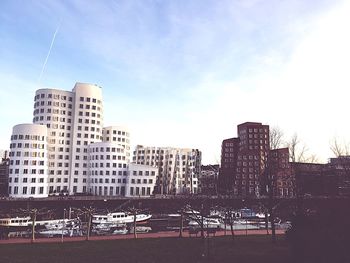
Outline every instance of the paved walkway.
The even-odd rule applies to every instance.
[[[170,231],[164,231],[162,232],[137,234],[137,238],[152,238],[173,237],[178,237],[180,232]],[[107,240],[126,239],[130,239],[134,238],[133,234],[128,234],[124,235],[120,235],[100,236],[91,236],[89,240]],[[10,244],[27,243],[31,243],[31,238],[11,238],[7,240],[0,240],[0,244]],[[247,232],[244,230],[235,230],[234,233],[236,235],[265,235],[267,234],[266,230],[248,230]],[[61,243],[62,239],[58,237],[53,238],[38,238],[33,242],[38,243]],[[82,241],[86,240],[86,237],[64,237],[62,242],[73,242]],[[183,237],[196,237],[194,234],[190,235],[188,231],[183,231]],[[221,230],[215,233],[215,236],[224,236],[226,231]],[[285,230],[276,230],[276,234],[284,234]],[[231,231],[227,230],[225,235],[231,235]],[[200,238],[200,231],[196,236]],[[211,233],[210,236],[214,236]],[[271,234],[271,231],[268,232]]]

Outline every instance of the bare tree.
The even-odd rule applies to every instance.
[[[330,143],[330,148],[333,153],[336,157],[345,156],[346,156],[350,155],[350,147],[349,143],[348,143],[344,141],[343,143],[339,142],[339,139],[335,137],[334,137],[332,141]]]
[[[289,142],[287,142],[287,145],[289,149],[290,157],[291,162],[305,162],[307,161],[307,157],[306,154],[308,150],[305,144],[302,144],[301,141],[296,133],[291,137],[291,138]]]
[[[84,215],[88,220],[87,224],[86,241],[89,241],[90,239],[91,230],[92,226],[92,219],[93,215],[96,211],[96,209],[92,207],[84,207],[81,209],[77,209],[77,213],[80,215]]]
[[[31,243],[34,243],[35,241],[35,233],[37,218],[38,215],[42,215],[50,213],[50,212],[51,211],[46,208],[40,208],[42,209],[34,208],[28,208],[26,209],[19,209],[17,212],[27,215],[29,215],[31,219],[31,223],[29,224],[31,228]]]
[[[284,143],[283,138],[284,134],[282,130],[277,126],[275,126],[270,129],[270,149],[273,150],[280,148],[283,144]]]

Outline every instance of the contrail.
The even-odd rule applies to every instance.
[[[61,23],[61,21],[60,21],[54,33],[48,53],[45,60],[39,77],[38,80],[39,85],[40,85],[41,79],[47,63],[49,57],[55,40],[56,36],[57,32],[58,33]]]

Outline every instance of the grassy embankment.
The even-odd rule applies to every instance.
[[[15,263],[23,262],[28,263],[61,263],[80,262],[85,263],[121,262],[125,263],[134,262],[150,263],[161,262],[170,263],[175,262],[179,263],[212,262],[240,262],[238,263],[256,262],[263,263],[286,262],[289,257],[289,248],[283,236],[280,236],[276,245],[271,244],[270,237],[264,236],[236,236],[233,244],[229,235],[225,237],[215,237],[209,239],[209,257],[203,253],[208,254],[207,243],[204,246],[202,238],[164,238],[154,239],[122,240],[86,241],[78,242],[35,244],[6,244],[0,245],[0,262]]]

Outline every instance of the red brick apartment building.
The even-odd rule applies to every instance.
[[[294,194],[293,189],[294,181],[289,162],[289,154],[287,148],[282,149],[270,150],[269,126],[256,122],[246,122],[237,126],[237,131],[238,137],[223,140],[221,153],[221,167],[219,175],[219,187],[222,193],[232,195],[235,197],[259,197],[265,187],[264,184],[266,177],[265,167],[270,166],[269,175],[273,182],[275,196],[286,197],[290,197]]]

